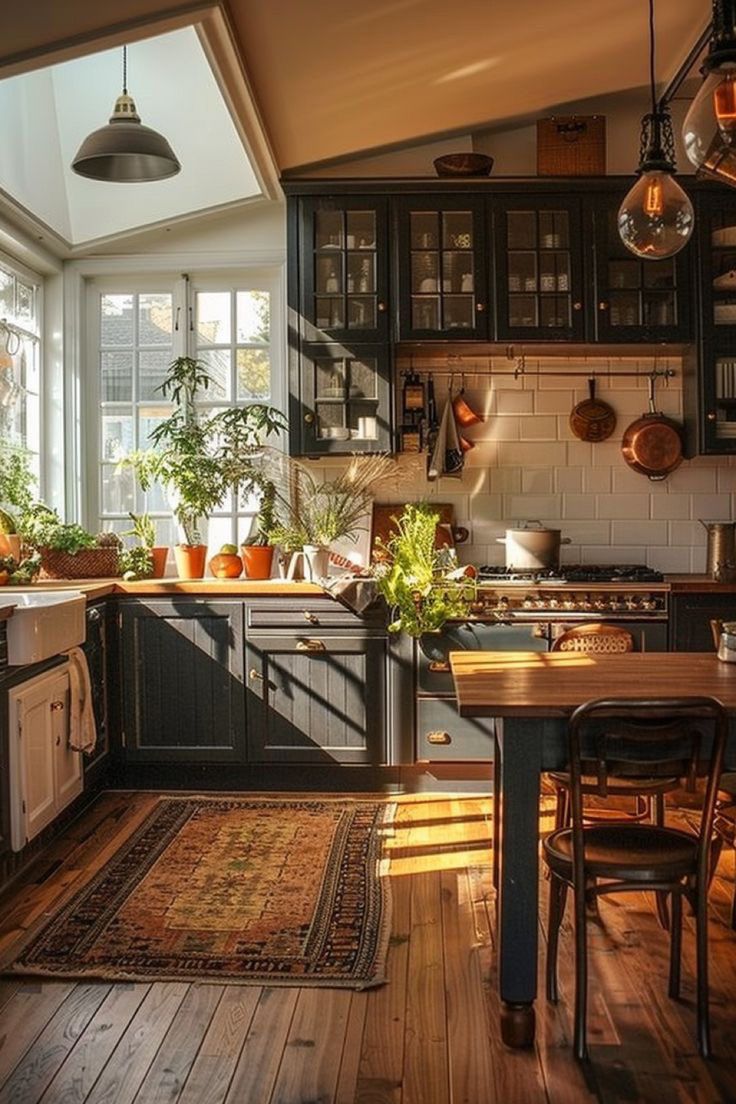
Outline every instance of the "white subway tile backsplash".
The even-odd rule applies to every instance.
[[[559,439],[558,434],[557,417],[552,415],[531,415],[531,416],[519,418],[519,436],[522,441],[546,441],[555,442]]]
[[[534,401],[534,411],[538,414],[557,414],[569,416],[574,404],[573,393],[570,389],[563,391],[533,391]]]
[[[584,494],[563,494],[563,503],[562,516],[565,520],[570,519],[585,519],[595,515],[595,497],[591,496]],[[591,512],[591,505],[594,507]]]
[[[509,441],[518,441],[520,438],[520,420],[518,416],[494,416],[488,419],[484,424],[484,435],[492,439],[500,442]]]
[[[729,457],[729,467],[719,467],[717,470],[717,488],[718,492],[731,494],[736,493],[736,474],[730,465],[736,463],[736,457]]]
[[[489,487],[491,492],[506,493],[520,493],[522,488],[522,472],[520,467],[516,466],[508,466],[489,471]]]
[[[705,546],[706,540],[706,531],[699,521],[669,521],[669,537],[668,544],[691,547]]]
[[[588,520],[584,521],[565,521],[562,527],[563,536],[571,538],[572,542],[581,545],[589,545],[602,546],[609,545],[611,540],[611,523],[607,521],[597,521]]]
[[[569,466],[578,466],[586,468],[590,467],[592,463],[592,445],[588,443],[580,441],[568,442],[566,448],[566,461],[561,461]]]
[[[559,492],[580,493],[583,489],[583,477],[584,469],[580,468],[567,467],[565,468],[558,468],[554,470],[555,482],[555,490]]]
[[[612,543],[614,547],[618,544],[639,545],[666,545],[668,532],[666,521],[651,521],[632,520],[627,521],[612,521]]]
[[[532,414],[534,409],[534,393],[530,391],[504,391],[497,394],[496,403],[496,412],[501,415],[518,414]]]
[[[522,520],[538,520],[550,525],[561,517],[561,495],[512,495],[506,497],[505,505],[508,516]]]
[[[505,442],[501,441],[499,445],[499,462],[501,466],[526,467],[565,466],[567,453],[566,449],[574,446],[567,446],[563,443],[550,442],[546,443],[534,442],[521,443]]]
[[[554,489],[554,471],[550,468],[543,469],[522,469],[522,492],[526,494],[551,494]]]
[[[685,494],[669,493],[670,494],[653,495],[651,505],[652,509],[651,516],[655,519],[670,519],[685,520],[690,518],[691,496]]]
[[[485,521],[491,519],[499,519],[503,517],[502,508],[502,496],[499,494],[479,494],[471,498],[470,503],[470,514],[471,518],[474,522],[480,520]]]
[[[592,465],[595,467],[602,467],[618,469],[620,465],[624,463],[621,453],[620,441],[617,437],[615,440],[611,439],[598,443],[592,446]]]
[[[717,488],[716,468],[712,460],[706,465],[697,464],[698,457],[691,461],[686,461],[668,477],[669,488],[673,491],[688,493],[715,493]],[[702,458],[706,460],[711,458]]]
[[[611,469],[607,468],[591,468],[582,469],[583,475],[583,484],[582,489],[587,493],[607,493],[611,492],[612,474]]]
[[[646,561],[648,566],[657,570],[667,573],[685,573],[690,571],[690,549],[682,547],[668,547],[652,546],[647,549]]]
[[[602,518],[617,519],[648,519],[650,515],[650,496],[645,494],[610,494],[610,495],[597,495],[598,516]]]
[[[731,496],[727,494],[693,494],[691,498],[692,518],[697,520],[720,521],[731,521]]]

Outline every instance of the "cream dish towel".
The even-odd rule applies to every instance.
[[[70,688],[72,703],[69,734],[69,746],[72,750],[84,752],[89,755],[95,750],[97,735],[93,708],[90,676],[87,660],[81,647],[73,647],[64,653],[69,659]]]

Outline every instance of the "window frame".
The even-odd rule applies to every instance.
[[[44,275],[19,261],[11,254],[0,249],[0,267],[10,272],[15,278],[35,288],[35,330],[28,329],[13,322],[8,323],[12,329],[38,342],[38,390],[36,394],[38,414],[38,452],[29,450],[37,459],[38,482],[36,486],[37,494],[33,497],[44,498],[46,491],[46,468],[48,459],[44,446],[46,435],[46,387],[47,383],[46,360],[47,356],[44,305]],[[22,442],[20,447],[25,447],[26,443]]]

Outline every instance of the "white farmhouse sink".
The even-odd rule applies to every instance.
[[[13,615],[7,620],[8,660],[11,665],[36,663],[84,642],[86,637],[86,623],[85,619],[86,599],[83,592],[76,591],[35,591],[8,593],[9,603],[14,606]]]

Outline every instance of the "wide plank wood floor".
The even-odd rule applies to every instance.
[[[592,974],[589,1031],[593,1059],[585,1076],[571,1056],[572,957],[569,928],[560,948],[562,1002],[555,1008],[537,1000],[537,1046],[527,1052],[510,1052],[500,1043],[494,969],[494,916],[490,871],[490,802],[482,797],[425,796],[399,798],[395,823],[385,839],[393,894],[393,926],[386,986],[364,992],[174,983],[120,984],[0,978],[0,1104],[175,1104],[570,1104],[648,1101],[720,1104],[736,1101],[736,934],[726,925],[733,884],[734,852],[724,851],[711,898],[712,1002],[716,1059],[706,1064],[698,1058],[694,1038],[692,921],[685,920],[683,999],[676,1003],[666,997],[667,938],[657,924],[652,902],[635,896],[601,902],[600,921],[590,923]],[[156,795],[109,792],[51,846],[0,905],[0,953],[6,960],[31,924],[87,880],[149,812]],[[539,935],[543,962],[544,920]]]

